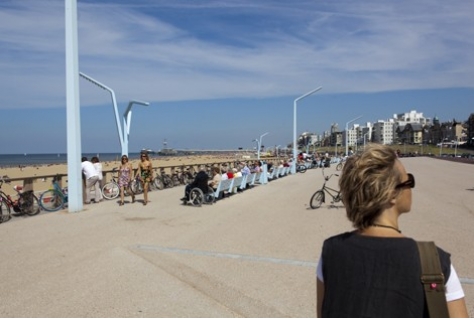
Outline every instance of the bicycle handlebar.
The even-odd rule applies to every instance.
[[[324,175],[324,168],[322,168],[322,174],[326,181],[328,181],[333,175],[339,177],[339,175],[334,173],[328,176]]]

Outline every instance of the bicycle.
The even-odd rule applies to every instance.
[[[310,207],[313,209],[319,208],[325,200],[326,192],[331,197],[333,201],[330,203],[333,204],[337,202],[342,201],[342,196],[341,192],[334,189],[326,186],[326,184],[333,175],[338,176],[340,175],[336,174],[332,174],[329,176],[325,176],[324,173],[324,168],[322,171],[323,176],[325,180],[321,189],[315,192],[312,196],[310,200]]]
[[[117,198],[120,194],[120,187],[115,179],[119,177],[117,176],[113,176],[111,181],[110,181],[105,184],[104,185],[102,189],[102,194],[105,199],[110,200]]]
[[[305,164],[297,163],[296,170],[297,172],[301,173],[305,173],[307,169],[307,166]]]
[[[57,178],[53,178],[52,185],[53,183],[53,188],[46,191],[41,194],[39,201],[41,208],[49,212],[57,211],[65,207],[68,202],[67,188],[61,189]]]
[[[153,186],[160,190],[161,190],[165,188],[171,188],[175,186],[175,182],[172,179],[164,170],[165,169],[161,169],[159,174],[156,174],[156,176],[153,181]]]
[[[11,208],[15,212],[17,216],[25,214],[31,216],[36,215],[40,213],[40,207],[38,199],[32,190],[28,191],[22,191],[22,187],[16,186],[12,187],[17,194],[18,199],[14,200],[8,195],[1,190],[1,186],[5,183],[9,184],[10,180],[6,180],[2,177],[0,181],[0,197],[1,205],[0,207],[1,211],[0,222],[8,221],[11,217]]]
[[[337,163],[336,169],[337,171],[341,171],[344,165],[346,160],[343,158],[343,160],[342,158],[338,164]]]
[[[120,194],[120,187],[117,181],[118,177],[119,176],[112,176],[112,180],[108,182],[102,187],[102,191],[103,197],[107,199],[107,200],[111,200],[117,198]],[[124,190],[124,195],[126,196],[131,195],[133,194],[129,194],[129,190],[126,186]],[[117,168],[115,168],[111,171],[115,172]]]

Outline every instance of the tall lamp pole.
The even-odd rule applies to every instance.
[[[363,137],[364,137],[364,150],[365,152],[366,140],[366,136],[371,132],[366,132]]]
[[[455,136],[456,141],[455,148],[455,153],[454,157],[457,157],[457,152],[458,142],[458,138],[459,137]]]
[[[358,116],[358,117],[353,119],[346,123],[346,128],[345,126],[346,132],[345,131],[346,146],[346,156],[348,156],[348,125],[353,122],[361,118],[363,116]]]
[[[258,139],[255,139],[251,142],[256,142],[257,144],[257,148],[256,146],[257,150],[257,158],[259,158],[259,152],[260,144]]]
[[[117,129],[119,137],[119,141],[121,146],[121,155],[128,155],[128,137],[130,129],[131,113],[132,104],[149,105],[149,102],[133,101],[135,100],[130,101],[128,106],[123,116],[124,126],[124,132],[122,132],[122,128],[120,123],[119,116],[115,94],[113,90],[100,82],[85,74],[79,71],[79,75],[97,86],[109,92],[111,96],[113,105],[116,122]]]
[[[128,144],[130,131],[131,121],[132,112],[131,111],[133,104],[136,104],[145,106],[149,106],[149,103],[140,101],[139,101],[134,100],[130,101],[126,110],[123,115],[123,129],[124,127],[123,144],[122,155],[127,155],[128,158]]]
[[[65,0],[65,40],[66,84],[67,138],[67,163],[69,200],[68,207],[68,212],[80,212],[83,208],[83,195],[82,186],[81,161],[81,135],[80,114],[79,81],[77,76],[79,71],[78,52],[78,37],[77,14],[77,0]]]
[[[297,149],[297,102],[302,99],[322,89],[322,87],[319,87],[299,97],[294,100],[294,109],[293,130],[293,163],[291,169],[291,173],[294,174],[296,173],[296,169]]]
[[[267,135],[269,134],[269,132],[265,132],[267,133],[262,134],[259,139],[259,143],[258,147],[257,156],[258,160],[260,160],[260,151],[262,143],[262,138]]]

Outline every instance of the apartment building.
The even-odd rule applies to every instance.
[[[384,144],[393,144],[394,142],[395,123],[394,119],[389,119],[385,121],[383,120],[379,120],[373,124],[372,135],[372,140],[377,143]]]

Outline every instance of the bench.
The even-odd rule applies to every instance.
[[[223,196],[221,196],[225,191],[230,192],[232,192],[233,184],[234,184],[234,180],[233,178],[231,179],[221,180],[217,186],[214,192],[214,197],[217,199],[221,198]]]

